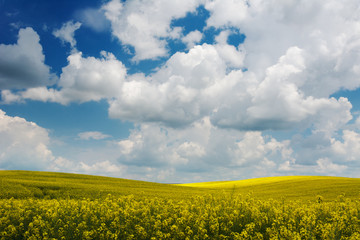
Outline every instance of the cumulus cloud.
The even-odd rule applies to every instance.
[[[181,39],[186,44],[188,49],[190,49],[195,46],[195,45],[201,41],[202,37],[203,37],[201,32],[197,30],[196,30],[189,33]]]
[[[17,43],[12,45],[8,45],[0,44],[0,90],[9,89],[22,89],[31,87],[44,86],[49,85],[54,83],[55,77],[50,72],[50,68],[44,62],[45,58],[42,47],[39,43],[40,39],[37,33],[32,28],[28,27],[29,28],[20,29],[19,31]]]
[[[110,52],[102,60],[91,57],[83,58],[80,53],[74,53],[68,57],[69,65],[64,68],[58,84],[61,90],[41,88],[30,89],[19,94],[24,98],[58,102],[66,104],[72,101],[83,102],[104,99],[109,99],[109,115],[114,118],[139,122],[160,122],[173,127],[184,126],[209,115],[213,124],[220,127],[244,130],[288,129],[297,126],[314,127],[320,131],[327,129],[337,130],[351,119],[351,103],[345,98],[329,98],[330,94],[340,89],[352,89],[357,87],[356,69],[357,59],[352,52],[359,47],[354,41],[345,48],[345,44],[355,37],[358,31],[350,31],[356,29],[355,16],[347,18],[351,27],[329,29],[323,23],[329,16],[330,12],[337,16],[336,25],[345,24],[345,12],[351,11],[346,5],[342,12],[332,5],[320,6],[316,1],[312,4],[292,2],[285,4],[270,4],[259,1],[228,1],[224,6],[218,1],[211,1],[204,5],[211,13],[206,25],[220,28],[229,27],[216,36],[214,45],[205,44],[194,46],[187,52],[177,52],[156,72],[148,76],[139,74],[127,76],[125,68]],[[181,2],[171,5],[156,1],[150,6],[150,2],[133,1],[124,3],[114,0],[102,6],[107,18],[112,21],[113,33],[125,44],[134,44],[139,60],[148,54],[136,47],[138,43],[149,51],[165,49],[166,37],[172,36],[171,20],[181,17],[198,6],[200,2]],[[245,42],[236,47],[227,43],[232,28],[237,28],[247,36]],[[311,25],[308,19],[302,21],[297,17],[301,13],[313,20]],[[152,47],[135,42],[138,40],[153,43]],[[342,40],[328,37],[336,30],[335,36],[343,36]],[[6,94],[8,101],[19,99],[14,95]],[[241,14],[231,14],[231,9],[239,9]],[[300,5],[299,13],[288,14]],[[156,24],[147,27],[150,17]],[[312,10],[315,6],[320,12],[319,16]],[[354,62],[342,60],[349,57],[354,58]],[[268,33],[271,27],[276,34]],[[229,10],[229,15],[220,14]],[[195,31],[189,34],[200,35]],[[337,116],[327,120],[330,115]],[[342,78],[338,78],[340,69]]]
[[[170,126],[182,126],[193,122],[205,116],[209,115],[216,105],[227,93],[226,91],[230,89],[236,79],[230,79],[226,77],[227,68],[225,62],[220,56],[215,46],[204,44],[193,47],[188,53],[183,53],[179,52],[173,55],[159,71],[152,75],[147,77],[139,75],[133,77],[129,77],[123,86],[122,91],[118,98],[110,102],[109,113],[111,117],[129,120],[137,122],[145,121],[152,122],[162,122]],[[231,73],[231,76],[242,75],[241,71]]]
[[[228,40],[229,36],[232,32],[228,30],[225,30],[220,33],[215,39],[217,43],[215,46],[219,54],[229,68],[241,69],[244,65],[245,54],[245,50],[242,45],[240,45],[236,47],[228,44]]]
[[[12,169],[35,170],[41,170],[48,169],[56,158],[53,155],[48,146],[50,141],[49,135],[47,130],[32,122],[29,122],[22,118],[18,117],[13,117],[6,115],[7,114],[0,109],[0,169]]]
[[[333,174],[340,173],[345,172],[343,171],[347,169],[347,166],[345,165],[341,165],[332,163],[328,158],[322,158],[318,160],[317,161],[317,167],[316,171],[320,173]]]
[[[133,46],[135,50],[134,60],[137,61],[147,59],[154,59],[168,55],[166,39],[180,38],[182,29],[170,27],[172,20],[178,18],[185,17],[187,12],[194,12],[200,1],[189,0],[175,1],[158,0],[146,1],[140,1],[140,0],[121,2],[120,0],[113,0],[102,6],[105,12],[105,16],[111,21],[113,35],[119,39],[123,44]]]
[[[354,131],[346,130],[344,130],[343,133],[342,137],[342,141],[333,139],[331,139],[331,144],[332,142],[331,148],[334,154],[338,157],[344,161],[359,161],[360,159],[360,134]],[[360,161],[359,164],[360,166]]]
[[[2,90],[0,93],[1,98],[1,102],[0,103],[5,104],[9,104],[17,102],[17,103],[24,102],[24,101],[21,95],[15,94],[12,91],[8,90]]]
[[[268,160],[267,155],[269,154],[273,154],[278,151],[281,153],[283,149],[287,149],[288,142],[281,143],[272,138],[266,142],[264,138],[260,132],[248,132],[244,134],[243,140],[236,143],[233,149],[234,159],[233,164],[236,166],[242,166],[250,164],[254,165],[257,163],[261,163],[262,161],[266,161],[266,165],[275,165],[275,163]],[[282,156],[287,158],[290,156],[283,155]]]
[[[358,132],[354,130],[343,130],[338,133],[328,134],[328,132],[314,131],[309,135],[305,136],[295,135],[291,140],[289,147],[294,148],[293,159],[291,160],[287,160],[278,166],[278,170],[281,172],[285,172],[288,174],[315,174],[338,175],[357,177],[360,166],[360,144],[360,136]]]
[[[142,124],[132,131],[129,137],[118,142],[120,153],[118,160],[120,164],[129,166],[146,167],[152,169],[153,175],[150,177],[155,180],[170,181],[173,179],[181,179],[182,174],[189,179],[195,180],[198,175],[216,174],[212,180],[230,178],[236,179],[249,177],[256,172],[262,171],[268,174],[273,171],[283,162],[292,159],[292,150],[289,145],[289,141],[280,142],[269,136],[264,136],[259,132],[252,132],[242,133],[232,130],[220,129],[213,126],[208,118],[205,118],[184,129],[178,129],[162,127],[155,124]],[[172,176],[161,176],[160,171],[171,172]],[[218,169],[222,169],[221,173]]]
[[[355,41],[346,48],[344,44],[357,37],[358,31],[353,31],[357,26],[355,16],[347,18],[344,12],[352,11],[346,5],[342,12],[330,4],[322,8],[319,3],[291,2],[284,4],[275,3],[271,4],[260,1],[228,1],[226,5],[219,1],[206,2],[205,7],[211,14],[207,22],[208,26],[237,28],[246,35],[245,43],[237,47],[226,43],[231,30],[222,31],[216,38],[216,44],[209,46],[205,45],[192,47],[188,54],[176,52],[159,72],[147,79],[140,81],[130,81],[124,85],[126,90],[133,88],[134,92],[129,99],[123,94],[116,100],[111,102],[109,111],[111,116],[136,121],[159,121],[171,125],[181,125],[179,119],[188,124],[206,115],[211,116],[213,124],[222,127],[249,130],[286,129],[303,125],[323,130],[335,131],[351,120],[351,105],[346,98],[333,99],[328,96],[341,89],[354,89],[359,84],[356,75],[358,60],[352,53],[359,47]],[[338,15],[336,26],[351,24],[349,28],[337,28],[331,30],[323,23],[330,17],[330,13]],[[175,102],[169,99],[170,92],[165,91],[170,84],[179,91],[170,95],[178,97]],[[346,61],[349,65],[340,69],[339,59],[352,57],[355,62]],[[303,14],[311,18],[304,20],[298,18]],[[298,12],[290,14],[297,6],[301,7]],[[199,56],[207,56],[199,65]],[[185,69],[184,65],[190,66],[195,70]],[[343,36],[336,40],[331,36]],[[232,67],[239,70],[229,72]],[[151,105],[144,100],[150,98]],[[314,8],[320,10],[320,15],[316,12]],[[199,83],[205,79],[207,84]],[[329,116],[340,116],[329,119]],[[186,104],[191,101],[191,107]],[[323,50],[325,43],[327,50]],[[171,108],[166,107],[167,102]],[[246,72],[241,71],[246,68]]]
[[[234,1],[230,0],[225,2],[216,0],[208,2],[204,7],[212,13],[207,21],[208,26],[220,27],[229,26],[236,27],[247,36],[244,45],[248,54],[245,60],[246,67],[262,78],[265,74],[264,70],[272,65],[290,48],[294,46],[304,50],[306,70],[298,85],[305,94],[317,97],[326,97],[342,88],[349,89],[356,89],[359,85],[359,78],[355,73],[360,61],[356,53],[359,48],[359,29],[357,9],[357,1],[340,2],[335,0],[324,2],[320,0],[314,1],[292,1],[282,2],[277,0],[267,1],[258,0],[248,1]]]
[[[85,159],[77,158],[77,156],[74,156],[74,159],[70,160],[62,157],[58,157],[54,160],[52,165],[47,169],[50,171],[63,172],[67,172],[83,174],[89,174],[105,176],[121,177],[126,178],[131,178],[135,179],[139,176],[131,176],[127,174],[126,169],[127,171],[127,166],[114,162],[110,160],[102,160],[96,159],[96,161],[93,159],[88,159],[90,158]],[[79,151],[83,151],[85,149],[79,149]]]
[[[345,5],[332,0],[324,5],[319,1],[291,1],[286,3],[275,1],[229,1],[225,3],[221,1],[207,1],[204,7],[211,12],[207,23],[207,27],[226,28],[236,28],[247,36],[244,43],[236,47],[226,43],[231,30],[224,30],[215,38],[216,44],[195,46],[186,53],[175,53],[158,72],[149,77],[126,82],[119,98],[110,102],[109,112],[112,117],[139,122],[146,121],[157,121],[174,126],[188,124],[205,116],[211,116],[212,123],[221,127],[245,130],[288,129],[295,126],[313,127],[321,131],[327,130],[333,132],[345,125],[351,118],[351,103],[345,98],[328,98],[339,89],[355,89],[360,85],[358,72],[359,60],[356,54],[360,46],[355,39],[359,38],[358,19],[353,9],[354,0]],[[125,5],[114,1],[117,10],[113,17],[118,16],[124,11],[132,12]],[[329,20],[334,27],[328,28]],[[155,5],[154,9],[161,9]]]
[[[82,140],[89,140],[93,139],[96,140],[100,140],[105,139],[111,137],[110,135],[107,135],[97,131],[91,131],[87,132],[82,132],[78,134],[78,137]]]
[[[220,102],[212,116],[212,123],[218,126],[248,130],[283,129],[294,127],[294,125],[305,124],[312,119],[315,127],[329,130],[346,124],[352,117],[350,112],[351,106],[347,99],[341,98],[337,100],[333,98],[316,98],[312,96],[306,96],[304,92],[297,86],[296,81],[299,76],[306,68],[302,50],[296,47],[288,48],[288,50],[285,55],[281,56],[277,63],[266,69],[266,74],[263,80],[257,78],[255,73],[248,71],[242,74],[235,75],[233,86],[229,90],[227,97]],[[336,114],[340,118],[334,117],[329,117]],[[231,74],[227,74],[227,78],[230,78]]]
[[[92,57],[83,58],[81,53],[78,52],[73,54],[68,57],[69,64],[65,67],[64,67],[58,84],[62,89],[61,91],[63,96],[71,100],[78,100],[82,102],[94,100],[99,100],[102,98],[109,98],[117,96],[126,75],[126,68],[121,62],[116,59],[114,55],[110,53],[102,52],[102,58],[99,59]]]
[[[314,165],[306,165],[296,164],[295,162],[287,161],[282,164],[279,168],[279,171],[284,173],[284,172],[288,174],[300,174],[305,175],[303,174],[312,175],[328,175],[332,176],[340,174],[346,174],[346,176],[352,176],[356,177],[356,173],[354,176],[354,171],[350,172],[347,172],[348,166],[340,164],[333,163],[330,159],[326,158],[321,158],[316,161]]]
[[[58,38],[64,43],[69,43],[72,48],[75,48],[76,44],[76,41],[74,37],[75,33],[75,31],[79,29],[81,27],[81,23],[79,22],[74,23],[73,21],[69,21],[69,22],[64,23],[62,27],[53,31],[53,35]]]
[[[248,5],[252,5],[254,1],[247,3],[247,1],[222,0],[216,0],[214,1],[206,1],[205,8],[211,13],[210,17],[207,21],[207,26],[213,26],[219,28],[225,26],[237,26],[247,19],[248,15]]]
[[[35,122],[30,122],[23,118],[10,116],[0,109],[0,169],[29,170],[38,170],[55,171],[92,174],[103,175],[122,176],[126,174],[125,170],[127,166],[112,162],[114,159],[100,161],[97,159],[76,159],[76,155],[72,160],[59,156],[55,156],[50,148],[52,140],[49,136],[49,131],[39,126]],[[110,136],[96,132],[85,132],[78,135],[84,139],[93,139],[100,140]],[[77,150],[83,151],[81,148]]]
[[[68,58],[68,65],[63,68],[59,80],[57,84],[60,89],[46,88],[47,87],[30,88],[24,91],[21,91],[14,95],[4,96],[10,101],[11,99],[20,100],[16,96],[20,96],[20,99],[29,99],[47,102],[57,102],[65,105],[71,102],[77,102],[98,101],[102,99],[110,99],[119,95],[126,75],[126,69],[122,62],[118,61],[113,54],[105,52],[101,52],[102,56],[101,58],[88,57],[82,57],[82,52],[73,52]]]
[[[81,161],[77,170],[82,173],[93,174],[102,175],[100,174],[110,175],[114,175],[119,176],[123,175],[125,170],[126,170],[126,167],[114,164],[109,161],[104,161],[100,162],[97,162],[93,164],[90,165],[86,163],[82,162]]]

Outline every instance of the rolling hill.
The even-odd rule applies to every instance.
[[[183,184],[164,184],[116,178],[76,174],[46,172],[24,171],[0,171],[0,199],[17,198],[21,199],[28,198],[45,198],[52,199],[65,198],[80,199],[84,198],[91,199],[105,198],[109,194],[114,196],[133,195],[136,197],[149,197],[170,198],[176,200],[188,199],[197,195],[213,194],[217,195],[226,194],[240,194],[245,195],[250,193],[254,198],[263,199],[310,200],[314,200],[317,195],[321,195],[325,201],[334,200],[340,195],[353,199],[359,199],[360,195],[360,178],[354,178],[333,177],[315,176],[292,176],[260,178],[234,181],[208,182]]]
[[[155,197],[179,199],[185,198],[189,198],[194,195],[216,192],[216,190],[212,190],[179,186],[141,181],[107,177],[89,175],[51,172],[27,171],[0,171],[0,199],[13,198],[23,199],[31,197],[37,198],[62,199],[67,198],[76,199],[80,199],[84,198],[91,199],[105,198],[109,194],[116,196],[133,195],[137,197]]]
[[[251,193],[254,198],[263,199],[270,199],[268,198],[280,199],[284,198],[290,200],[313,200],[318,195],[322,196],[326,200],[332,200],[341,195],[351,199],[360,198],[360,179],[358,178],[332,177],[326,176],[283,176],[279,177],[273,177],[259,178],[235,181],[206,182],[198,183],[181,184],[181,186],[185,186],[203,189],[218,189],[244,194]]]

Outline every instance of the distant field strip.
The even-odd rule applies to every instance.
[[[132,195],[142,197],[157,197],[177,199],[179,200],[189,198],[195,195],[214,193],[218,190],[198,189],[189,187],[140,181],[116,178],[77,174],[27,171],[0,171],[0,199],[18,198],[16,199],[34,198],[63,199],[67,198],[78,199],[86,198],[93,199],[105,198],[109,194],[116,196],[121,196]]]
[[[282,177],[272,177],[251,179],[235,181],[211,182],[180,184],[178,186],[185,186],[203,189],[203,188],[233,191],[237,193],[247,193],[251,192],[255,198],[265,199],[272,198],[278,199],[283,198],[295,200],[297,199],[301,200],[310,200],[314,198],[314,196],[319,195],[323,196],[327,200],[332,200],[341,194],[351,198],[360,198],[360,178],[329,177],[325,176],[284,176]]]
[[[250,193],[255,199],[266,199],[309,200],[314,200],[317,195],[321,195],[325,201],[330,201],[336,199],[339,195],[343,195],[349,198],[356,199],[360,199],[360,178],[354,178],[333,177],[313,176],[291,176],[260,178],[234,181],[212,182],[181,184],[164,184],[115,178],[76,174],[44,172],[20,171],[0,171],[0,199],[17,198],[23,199],[29,197],[42,199],[77,198],[75,199],[87,198],[94,199],[103,198],[110,194],[114,196],[123,196],[132,194],[136,197],[157,197],[178,200],[188,199],[194,196],[208,194],[217,195],[221,195],[225,192],[235,194],[240,194],[245,195]]]

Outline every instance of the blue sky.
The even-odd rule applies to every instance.
[[[359,115],[360,59],[360,6],[357,0],[342,1],[338,0],[291,1],[269,0],[196,0],[170,1],[166,0],[132,1],[108,0],[88,1],[0,0],[0,169],[14,169],[71,172],[101,175],[160,182],[184,182],[228,180],[284,175],[326,175],[360,177],[360,122]]]

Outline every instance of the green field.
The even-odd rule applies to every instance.
[[[233,181],[213,182],[182,184],[164,184],[115,178],[76,174],[44,172],[22,171],[0,171],[0,198],[4,199],[13,198],[18,198],[22,199],[31,197],[55,199],[62,198],[72,198],[79,199],[83,198],[96,199],[105,197],[109,194],[116,196],[133,195],[137,197],[153,197],[170,198],[176,200],[181,200],[190,198],[197,195],[230,193],[246,195],[250,193],[256,199],[265,199],[309,200],[314,200],[317,195],[321,195],[325,201],[330,201],[335,199],[340,195],[344,195],[349,198],[354,199],[360,199],[360,178],[354,178],[333,177],[313,176],[294,176],[261,178]]]
[[[301,176],[261,178],[236,181],[213,182],[182,184],[163,184],[106,177],[60,173],[20,171],[0,171],[0,239],[171,239],[315,239],[360,239],[360,180],[353,178],[321,177]]]
[[[109,194],[117,196],[133,195],[137,197],[156,197],[176,199],[180,200],[188,198],[198,194],[216,193],[216,190],[212,190],[195,188],[148,182],[116,178],[77,174],[27,171],[0,171],[0,199],[7,199],[11,198],[24,199],[28,198],[51,199],[64,199],[68,198],[75,199],[80,199],[84,198],[95,199],[105,198]]]
[[[259,178],[235,181],[209,182],[199,183],[181,184],[181,186],[187,186],[202,189],[206,188],[214,190],[215,189],[219,190],[234,191],[241,194],[252,193],[253,198],[262,199],[267,199],[271,198],[276,199],[297,200],[313,200],[318,195],[322,196],[327,202],[336,199],[340,194],[352,199],[360,199],[360,178],[329,177],[325,176],[284,176],[282,177],[275,177]]]

